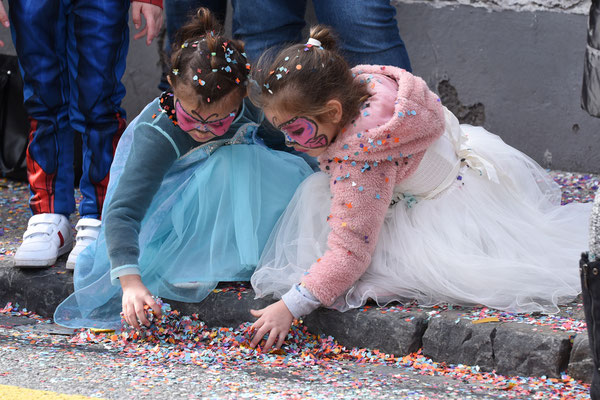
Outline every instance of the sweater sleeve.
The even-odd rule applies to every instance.
[[[119,283],[115,279],[127,273],[135,273],[138,264],[139,250],[138,237],[142,220],[153,198],[160,186],[164,176],[179,155],[180,150],[168,134],[158,128],[146,123],[140,123],[135,127],[133,143],[124,168],[112,198],[104,215],[105,233],[109,257],[111,264],[111,279],[115,285]]]
[[[322,303],[328,306],[354,284],[366,270],[370,263],[386,213],[391,201],[397,167],[394,161],[385,161],[377,163],[339,163],[331,167],[331,176],[330,187],[333,196],[330,215],[328,219],[331,229],[328,239],[328,249],[323,256],[313,264],[303,279],[304,286]]]

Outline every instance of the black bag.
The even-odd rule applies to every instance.
[[[16,56],[0,54],[0,176],[27,181],[26,154],[29,127],[28,116],[23,104],[23,85]]]

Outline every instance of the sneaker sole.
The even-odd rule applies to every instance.
[[[71,251],[73,246],[73,241],[67,245],[63,245],[58,251],[57,257],[53,259],[47,259],[43,260],[37,259],[22,259],[18,260],[13,258],[13,266],[20,268],[44,268],[49,267],[54,265],[59,257]]]
[[[71,261],[69,255],[69,260],[68,258],[65,267],[68,270],[74,270],[75,268],[76,262],[76,258],[75,261]]]

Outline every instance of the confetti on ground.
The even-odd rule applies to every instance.
[[[138,367],[179,364],[194,365],[203,369],[208,373],[217,373],[226,375],[227,371],[237,371],[250,370],[258,366],[274,369],[292,369],[306,379],[333,385],[343,393],[343,389],[357,389],[368,387],[383,391],[395,384],[394,379],[405,379],[400,373],[378,380],[372,375],[366,375],[365,379],[344,381],[343,376],[346,370],[340,367],[342,362],[364,367],[385,366],[420,375],[441,376],[468,383],[470,394],[478,393],[495,394],[495,398],[562,399],[587,399],[589,387],[563,374],[560,378],[506,376],[480,370],[478,366],[452,365],[435,362],[419,353],[398,357],[375,350],[354,348],[348,349],[340,345],[331,337],[312,335],[301,325],[295,325],[288,336],[283,349],[265,354],[248,347],[250,328],[250,323],[240,325],[237,329],[227,328],[208,328],[196,315],[182,316],[167,304],[163,304],[163,315],[148,328],[140,331],[126,330],[119,333],[93,333],[88,330],[79,330],[67,340],[71,345],[80,348],[100,345],[117,356],[132,358],[139,361]],[[10,304],[0,311],[12,315],[24,315],[41,323],[48,323],[44,319]],[[31,335],[32,343],[42,338],[24,331],[23,335]],[[286,388],[281,388],[282,397]]]
[[[573,202],[589,202],[593,201],[595,193],[600,186],[600,176],[596,175],[566,172],[560,171],[552,171],[548,170],[549,173],[557,183],[561,186],[562,192],[562,204],[567,204]]]

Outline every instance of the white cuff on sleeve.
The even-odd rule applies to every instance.
[[[282,299],[292,314],[296,319],[309,314],[313,311],[321,306],[321,303],[314,297],[310,291],[303,286],[296,284],[286,293],[282,297]]]
[[[114,286],[120,286],[119,277],[127,275],[141,275],[141,273],[138,265],[132,264],[126,264],[128,265],[123,265],[116,268],[112,269],[110,273],[111,283]]]

